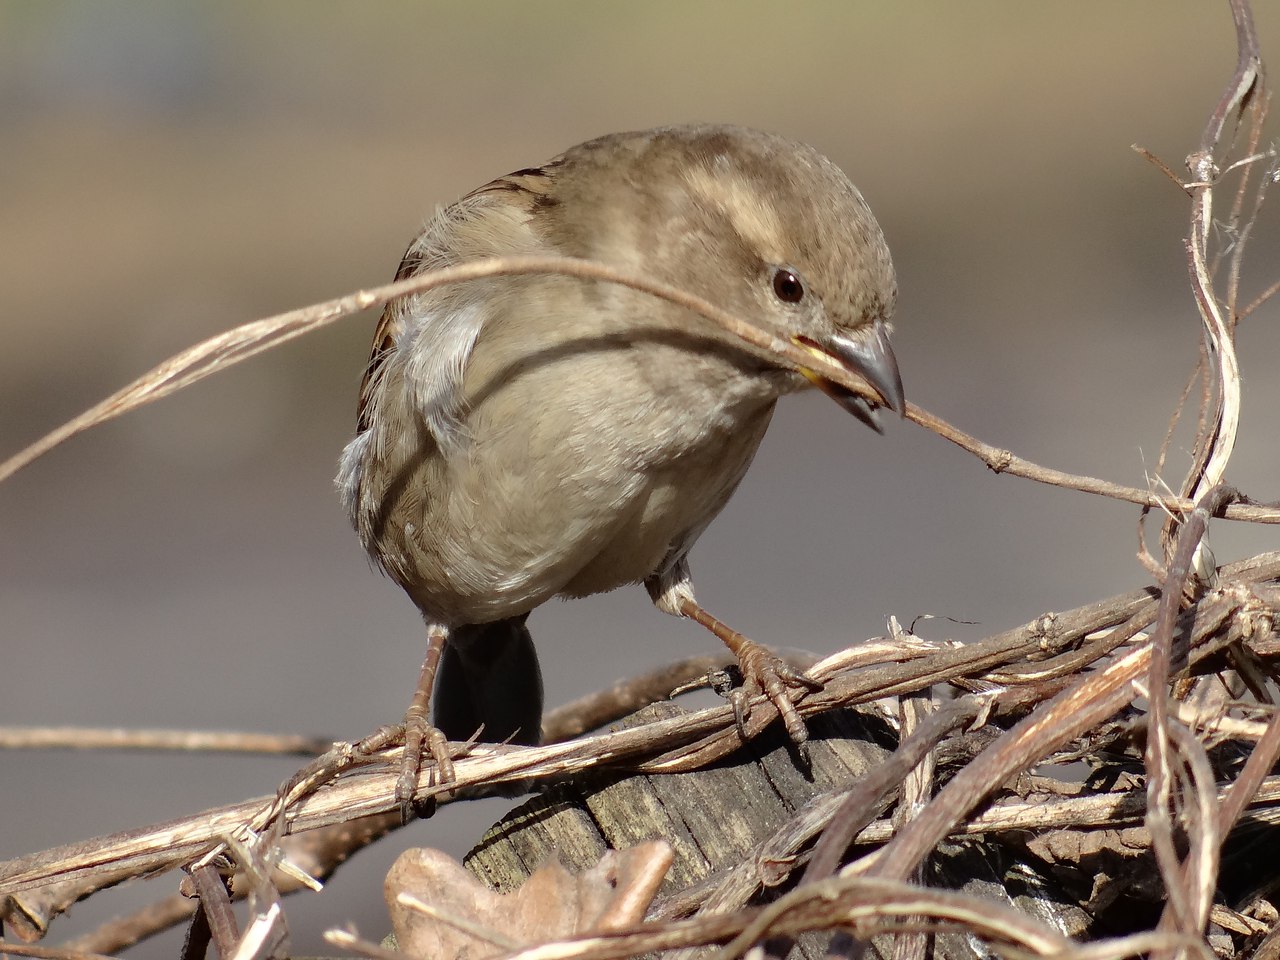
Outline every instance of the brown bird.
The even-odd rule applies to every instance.
[[[413,599],[427,622],[428,652],[406,723],[406,765],[397,792],[403,803],[413,795],[423,739],[447,778],[452,774],[443,738],[467,739],[483,726],[483,740],[538,742],[543,686],[526,619],[532,609],[555,596],[578,597],[644,582],[659,609],[708,626],[738,656],[745,683],[734,705],[761,691],[773,702],[797,744],[806,736],[789,690],[817,684],[705,612],[694,598],[687,557],[695,541],[725,505],[753,459],[779,397],[814,382],[877,431],[874,406],[904,411],[901,379],[887,336],[896,296],[895,272],[881,230],[861,195],[837,167],[811,147],[762,132],[726,125],[690,125],[606,136],[581,144],[549,162],[493,181],[439,212],[407,251],[396,277],[493,256],[547,254],[593,259],[694,293],[780,337],[802,343],[864,378],[880,396],[875,403],[747,345],[692,311],[615,284],[554,275],[502,277],[454,285],[389,303],[381,319],[359,400],[358,433],[343,453],[337,482],[356,531],[373,560]],[[424,717],[435,682],[434,728]]]

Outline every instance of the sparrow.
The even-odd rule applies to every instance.
[[[553,597],[580,597],[642,582],[660,610],[705,625],[737,655],[743,678],[735,709],[762,693],[774,704],[797,746],[807,735],[792,698],[818,684],[703,610],[694,596],[687,555],[726,504],[751,463],[780,397],[815,384],[877,431],[876,407],[904,412],[903,386],[888,336],[896,298],[895,270],[882,232],[866,201],[839,168],[810,146],[740,126],[702,124],[609,135],[580,144],[546,163],[495,179],[438,212],[406,251],[396,279],[477,259],[514,255],[556,255],[597,261],[692,292],[759,327],[829,358],[864,379],[878,396],[869,400],[734,337],[697,313],[617,284],[552,274],[495,277],[443,287],[390,302],[381,317],[359,396],[356,434],[342,454],[336,482],[346,511],[369,557],[414,601],[425,620],[428,650],[405,722],[405,763],[396,793],[403,805],[414,795],[424,744],[446,782],[453,777],[446,739],[537,744],[542,714],[542,678],[526,617]]]

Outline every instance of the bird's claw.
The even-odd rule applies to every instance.
[[[708,689],[717,695],[725,699],[729,699],[732,691],[740,676],[738,671],[726,668],[713,670],[701,676],[692,679],[673,688],[668,695],[668,699],[673,699],[683,694],[694,691]]]
[[[758,695],[766,696],[777,711],[791,740],[799,754],[807,761],[808,730],[795,705],[792,690],[811,692],[822,689],[822,684],[787,663],[763,646],[752,641],[746,641],[738,651],[739,666],[743,677],[743,684],[729,696],[740,736],[746,739],[746,722],[750,714],[751,700]]]
[[[441,731],[428,723],[422,713],[411,709],[404,719],[404,750],[401,762],[400,773],[395,790],[395,797],[400,807],[402,821],[408,822],[414,814],[422,815],[416,796],[419,777],[425,754],[429,755],[434,764],[437,784],[448,784],[454,782],[456,777],[448,741]]]

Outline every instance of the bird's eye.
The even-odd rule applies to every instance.
[[[773,275],[773,290],[778,299],[786,303],[794,304],[800,302],[805,294],[804,284],[795,272],[786,268],[779,268]]]

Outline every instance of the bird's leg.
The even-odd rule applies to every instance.
[[[665,612],[693,620],[709,630],[724,643],[737,658],[744,683],[729,696],[739,731],[745,737],[745,726],[751,698],[759,694],[766,696],[777,710],[790,738],[804,756],[808,731],[793,702],[791,690],[819,690],[823,685],[789,665],[766,647],[749,639],[706,611],[695,599],[683,556],[667,570],[646,580],[646,585],[657,606]]]
[[[413,698],[404,716],[404,749],[400,775],[396,785],[395,795],[401,806],[402,813],[407,819],[417,787],[418,778],[422,763],[424,746],[436,764],[439,782],[448,783],[456,779],[447,741],[442,733],[428,722],[428,709],[436,675],[448,636],[447,628],[433,624],[428,624],[428,645]]]
[[[774,704],[792,741],[803,751],[808,735],[807,727],[796,709],[789,689],[819,690],[823,685],[789,665],[766,647],[751,640],[710,614],[691,598],[682,598],[678,607],[680,614],[704,626],[722,641],[738,659],[743,678],[743,685],[732,693],[730,698],[740,731],[744,727],[751,697],[762,692]]]

